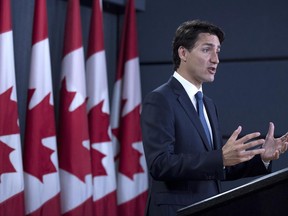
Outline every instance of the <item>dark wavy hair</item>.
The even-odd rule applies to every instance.
[[[206,21],[197,20],[193,20],[191,21],[187,21],[181,24],[177,29],[175,33],[175,36],[172,43],[173,49],[173,56],[174,70],[176,71],[178,68],[180,64],[180,59],[178,53],[178,48],[181,46],[185,47],[186,49],[191,50],[194,46],[200,33],[209,33],[217,36],[220,42],[220,44],[224,41],[225,37],[225,35],[223,31],[218,27]]]

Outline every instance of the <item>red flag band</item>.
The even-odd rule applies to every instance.
[[[61,207],[62,215],[67,216],[92,216],[92,185],[91,164],[90,147],[88,127],[88,123],[86,105],[86,83],[85,76],[84,55],[83,51],[80,12],[80,5],[79,0],[68,0],[65,29],[64,45],[62,65],[61,88],[60,96],[59,129],[58,143],[60,147],[59,152],[60,180],[61,190]]]
[[[33,216],[60,216],[60,189],[57,146],[56,143],[56,135],[52,83],[48,31],[46,0],[35,0],[34,17],[30,74],[28,93],[24,147],[24,159],[25,199],[25,207],[26,215]]]
[[[86,64],[87,76],[87,85],[89,120],[89,127],[92,157],[93,191],[93,209],[94,215],[102,215],[117,216],[117,205],[116,182],[113,148],[111,138],[110,116],[108,90],[106,60],[104,46],[101,0],[94,0],[93,2],[88,49],[88,56]]]
[[[20,134],[20,129],[18,123],[18,115],[17,100],[15,76],[14,54],[11,15],[11,9],[10,0],[0,0],[0,154],[1,152],[0,161],[0,215],[19,216],[24,215],[24,184]]]

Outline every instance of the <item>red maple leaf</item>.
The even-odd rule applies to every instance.
[[[17,123],[18,121],[18,111],[17,102],[10,99],[12,92],[13,87],[10,87],[10,88],[1,94],[0,95],[0,136],[6,135],[15,134],[19,133],[19,127]]]
[[[53,107],[49,102],[52,93],[47,94],[41,102],[31,109],[32,110],[27,109],[26,120],[26,129],[24,145],[24,170],[28,173],[34,176],[43,182],[43,175],[56,172],[57,170],[51,160],[51,154],[55,152],[49,148],[45,147],[42,142],[43,139],[48,137],[55,136],[55,130],[54,111]],[[28,89],[28,105],[36,89]]]
[[[103,154],[97,150],[92,148],[92,153],[91,151],[92,157],[92,167],[93,177],[100,176],[107,176],[107,174],[106,170],[103,165],[102,163],[102,159],[106,157],[106,156],[107,155]]]
[[[106,142],[111,140],[108,134],[109,122],[109,115],[106,113],[102,112],[102,108],[105,101],[101,101],[101,102],[92,108],[89,113],[89,131],[91,144],[98,145],[106,145],[101,142]],[[107,156],[103,154],[102,153],[95,149],[91,148],[92,152],[92,167],[93,177],[98,176],[107,176],[107,173],[102,163],[102,159]]]
[[[69,111],[69,108],[75,96],[76,92],[68,92],[66,86],[66,81],[65,78],[62,82],[61,92],[60,107],[60,114],[59,141],[60,146],[59,153],[60,153],[59,164],[62,169],[78,177],[81,181],[85,182],[85,176],[91,173],[91,158],[89,149],[85,148],[83,145],[83,141],[89,140],[87,115],[86,108],[86,103],[85,101],[78,107],[73,111]]]
[[[11,87],[1,94],[0,95],[0,136],[15,134],[19,134],[19,127],[17,123],[18,121],[18,111],[17,102],[11,100],[11,96],[13,88],[14,87]],[[9,156],[10,154],[14,149],[8,146],[4,143],[0,141],[0,182],[1,180],[1,176],[3,173],[16,172],[16,171],[11,162]]]
[[[125,175],[129,178],[133,180],[133,175],[137,173],[143,173],[144,171],[140,163],[140,158],[142,154],[131,146],[133,143],[142,141],[142,137],[140,125],[140,105],[138,105],[130,112],[126,115],[121,118],[120,124],[119,128],[112,130],[113,134],[117,137],[120,144],[119,163],[119,171]],[[126,103],[124,100],[122,104]]]
[[[14,149],[8,146],[4,143],[0,141],[0,160],[1,158],[0,167],[0,183],[1,181],[1,176],[3,173],[7,173],[16,172],[16,171],[10,160],[9,156],[12,151],[14,151]]]

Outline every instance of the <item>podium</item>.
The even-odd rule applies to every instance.
[[[220,194],[188,206],[177,211],[177,216],[217,216],[221,215],[226,216],[246,216],[250,215],[257,216],[288,216],[288,167],[259,178],[246,184]]]

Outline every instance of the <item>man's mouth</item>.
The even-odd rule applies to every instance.
[[[216,72],[216,67],[208,67],[208,71],[213,74],[217,73]]]

